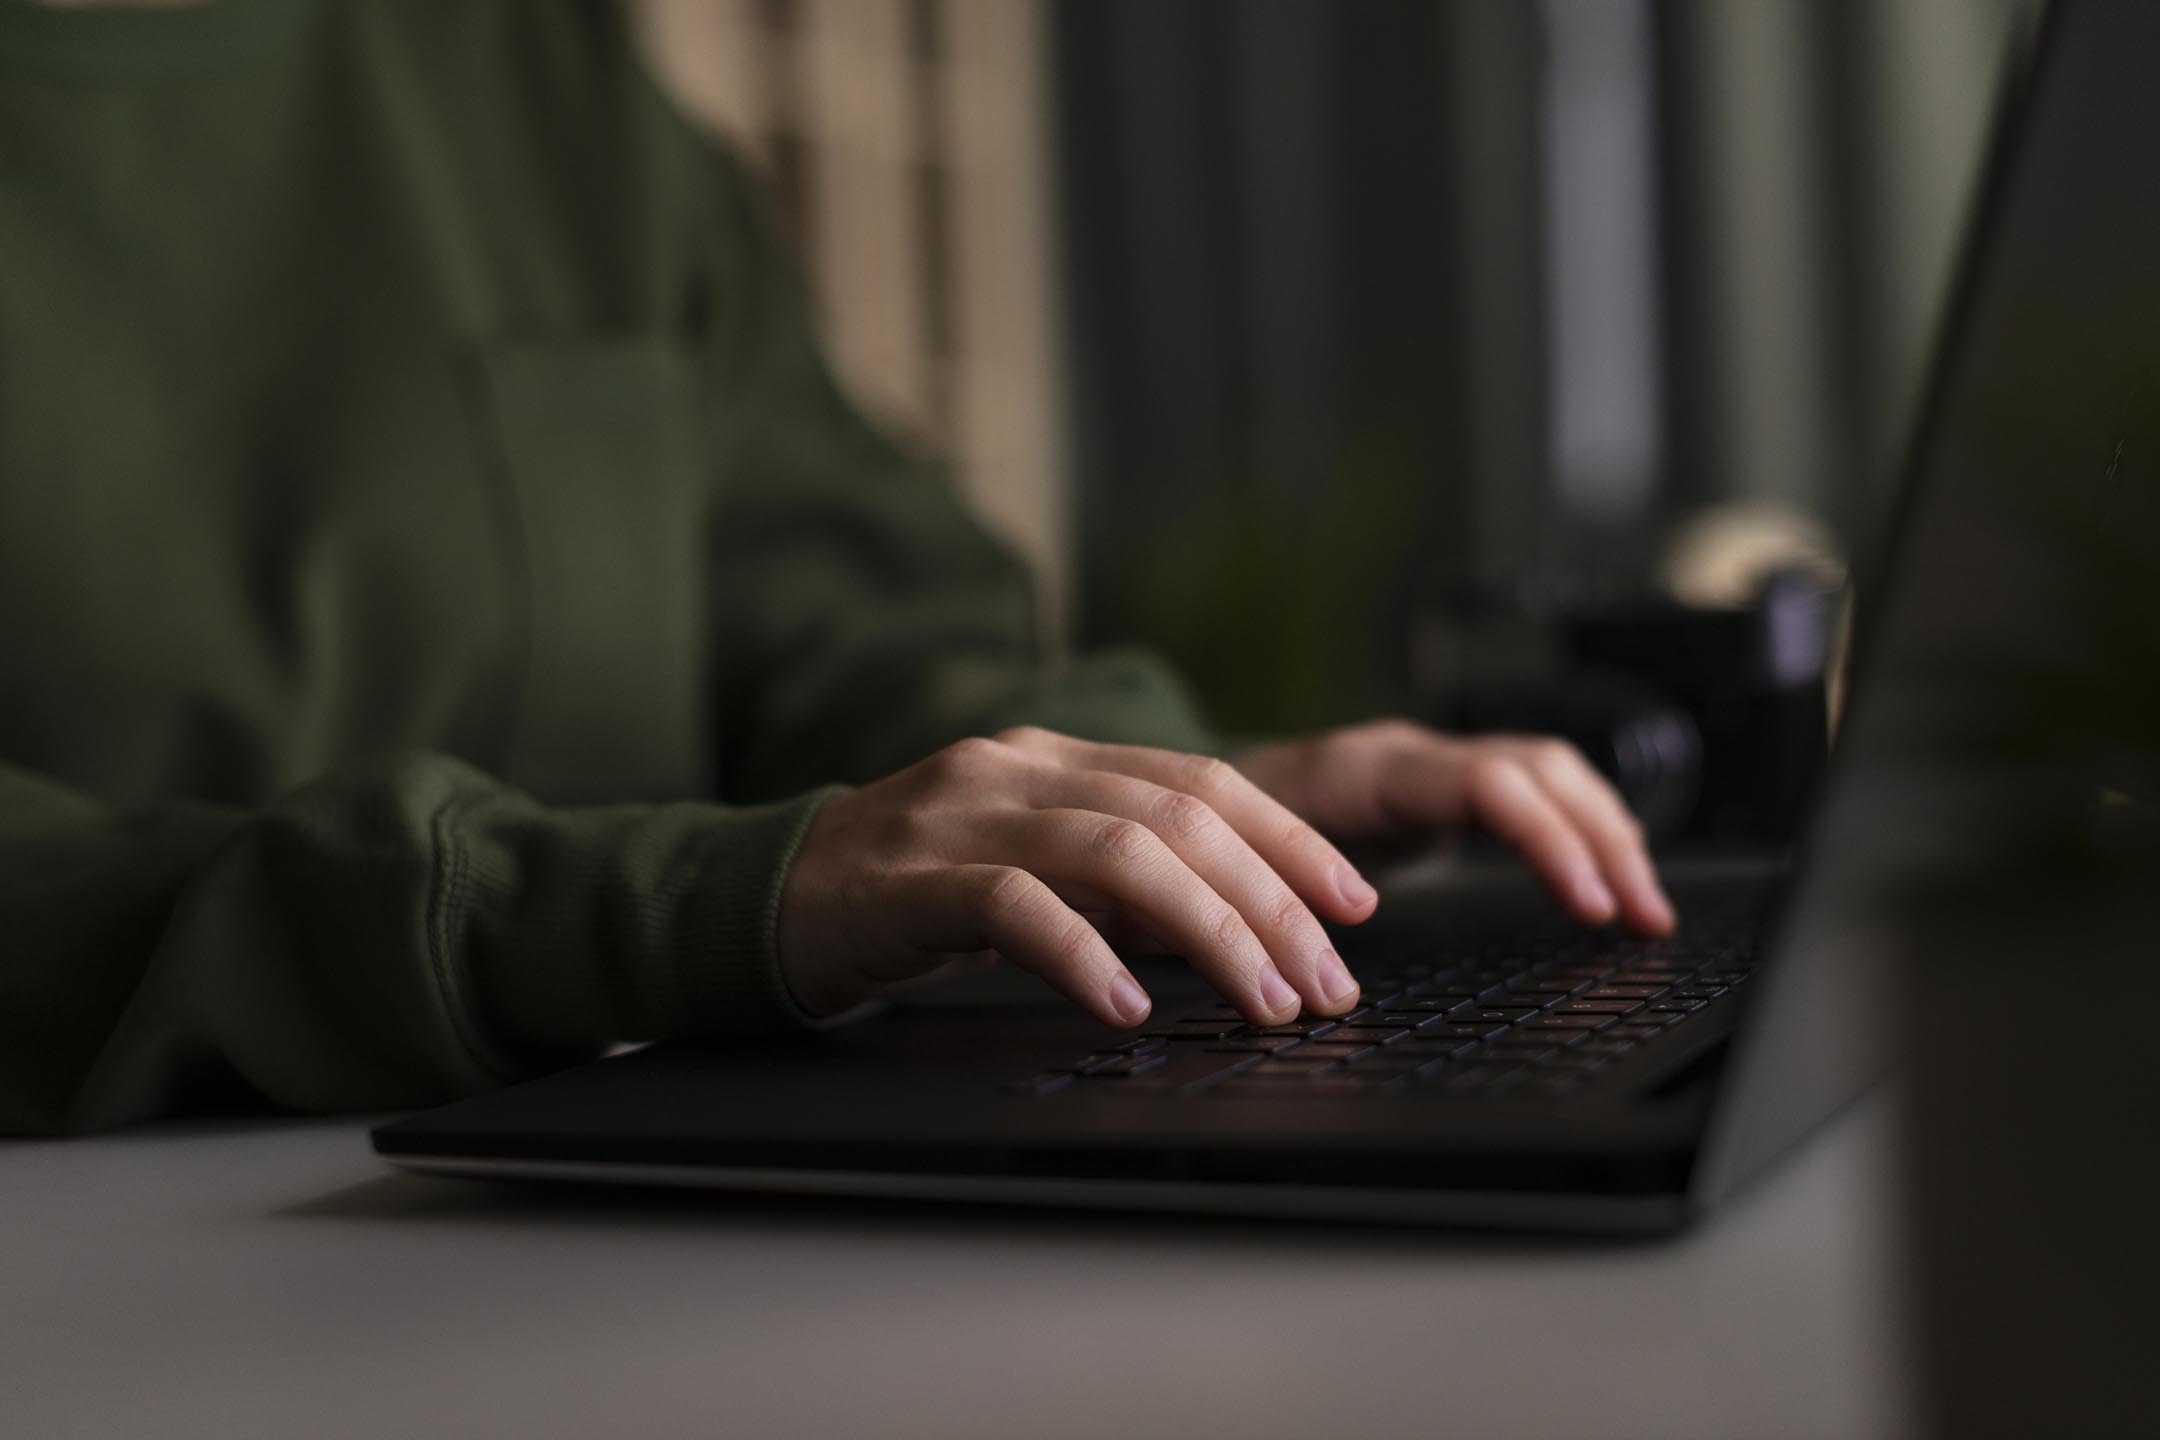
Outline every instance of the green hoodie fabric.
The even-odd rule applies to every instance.
[[[901,454],[847,406],[816,351],[799,291],[738,168],[669,108],[632,56],[613,6],[560,0],[222,0],[198,9],[67,12],[0,0],[0,1132],[89,1130],[203,1105],[381,1109],[443,1101],[638,1038],[755,1036],[805,1025],[774,965],[776,903],[791,855],[828,787],[889,772],[960,736],[1027,721],[1082,734],[1201,750],[1213,742],[1172,680],[1137,655],[1049,667],[1037,650],[1025,573],[966,516],[940,473]]]

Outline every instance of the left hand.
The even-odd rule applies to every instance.
[[[1380,720],[1251,750],[1232,761],[1258,787],[1325,834],[1342,839],[1375,839],[1444,826],[1478,823],[1513,847],[1567,909],[1584,923],[1601,924],[1620,918],[1642,935],[1665,935],[1674,929],[1677,917],[1654,872],[1640,826],[1609,782],[1570,743],[1543,736],[1449,736],[1408,720]]]

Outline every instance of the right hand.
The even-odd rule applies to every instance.
[[[1134,937],[1180,955],[1249,1020],[1263,1024],[1287,1022],[1303,1008],[1338,1015],[1354,1005],[1359,989],[1321,927],[1321,918],[1351,924],[1371,916],[1378,897],[1330,842],[1222,760],[1139,747],[1096,744],[1025,727],[990,739],[964,739],[904,771],[826,802],[806,835],[782,891],[777,940],[781,970],[796,1000],[814,1014],[833,1014],[904,981],[954,968],[989,950],[1030,971],[1108,1025],[1133,1028],[1148,1018],[1152,1003],[1105,937]]]

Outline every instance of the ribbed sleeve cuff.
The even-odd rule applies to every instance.
[[[682,922],[678,932],[674,967],[688,1035],[697,1038],[731,1038],[801,1028],[820,1028],[833,1022],[804,1011],[790,993],[779,968],[776,941],[780,898],[793,860],[819,809],[842,788],[828,787],[785,802],[731,811],[727,825],[716,828],[702,866],[690,868],[688,893],[676,897]]]

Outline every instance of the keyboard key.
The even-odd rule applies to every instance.
[[[1411,1051],[1399,1045],[1390,1049],[1377,1049],[1348,1062],[1352,1075],[1407,1075],[1412,1071],[1420,1071],[1432,1063],[1432,1051]]]
[[[1559,1049],[1564,1045],[1574,1045],[1585,1038],[1580,1030],[1504,1030],[1488,1039],[1471,1057],[1484,1056],[1518,1056],[1542,1049]]]
[[[1565,1014],[1551,1013],[1524,1020],[1514,1028],[1517,1032],[1530,1031],[1534,1032],[1575,1030],[1588,1031],[1602,1029],[1615,1023],[1615,1017],[1601,1014]]]
[[[1148,1053],[1167,1048],[1169,1043],[1167,1039],[1157,1036],[1145,1036],[1113,1047],[1118,1052],[1130,1054]]]
[[[1096,1092],[1164,1094],[1180,1093],[1265,1063],[1264,1058],[1256,1055],[1220,1054],[1189,1047],[1177,1047],[1160,1057],[1161,1063],[1129,1076],[1117,1077],[1087,1077],[1083,1084]]]
[[[1403,1043],[1415,1047],[1460,1040],[1479,1040],[1508,1030],[1506,1025],[1479,1022],[1461,1023],[1448,1016],[1439,1023],[1421,1027]]]
[[[1577,1044],[1587,1037],[1587,1031],[1566,1028],[1526,1031],[1520,1026],[1489,1038],[1485,1043],[1487,1051],[1502,1050],[1548,1049]]]
[[[1337,1028],[1337,1022],[1331,1019],[1301,1019],[1281,1025],[1263,1028],[1255,1027],[1245,1033],[1260,1037],[1281,1037],[1285,1036],[1314,1037]]]
[[[1336,1041],[1354,1041],[1369,1044],[1387,1044],[1407,1037],[1412,1033],[1410,1029],[1400,1025],[1384,1023],[1382,1017],[1375,1016],[1371,1022],[1340,1026],[1325,1038]]]
[[[1614,966],[1606,963],[1532,967],[1531,977],[1554,984],[1569,984],[1572,989],[1604,979],[1613,972]]]
[[[1707,1002],[1699,999],[1671,999],[1651,1004],[1649,1008],[1653,1013],[1668,1014],[1686,1014],[1702,1009]]]
[[[1143,1038],[1155,1038],[1167,1040],[1214,1040],[1239,1034],[1247,1029],[1243,1021],[1234,1018],[1227,1020],[1181,1020],[1149,1027],[1142,1032]]]
[[[1510,1024],[1540,1012],[1534,1007],[1498,1007],[1482,1006],[1472,1003],[1447,1012],[1447,1019],[1454,1024],[1489,1026]]]
[[[1488,993],[1477,1002],[1482,1006],[1492,1008],[1508,1008],[1529,1011],[1536,1011],[1568,997],[1546,994],[1521,994],[1506,992],[1497,994]]]
[[[1296,1048],[1304,1042],[1295,1037],[1263,1037],[1246,1036],[1227,1039],[1204,1047],[1208,1053],[1244,1053],[1265,1055],[1276,1054]]]
[[[1143,1055],[1117,1055],[1109,1057],[1103,1062],[1089,1064],[1079,1073],[1085,1078],[1118,1077],[1142,1074],[1166,1063],[1166,1055],[1158,1053]]]
[[[1344,1040],[1331,1036],[1327,1040],[1311,1042],[1305,1046],[1302,1052],[1347,1061],[1372,1053],[1377,1048],[1367,1043],[1350,1040]]]
[[[1453,1023],[1448,1014],[1436,1012],[1405,1012],[1388,1012],[1379,1017],[1380,1024],[1421,1032],[1426,1028],[1443,1027]]]
[[[1591,1000],[1648,1000],[1661,994],[1664,987],[1653,985],[1637,985],[1609,984],[1596,987],[1585,992],[1580,998]]]
[[[1552,1007],[1555,1015],[1589,1015],[1622,1016],[1643,1008],[1643,1002],[1626,1000],[1569,1000]]]
[[[1466,1038],[1438,1038],[1417,1037],[1411,1041],[1392,1047],[1385,1053],[1391,1055],[1399,1054],[1429,1063],[1436,1058],[1446,1058],[1464,1055],[1480,1048],[1482,1041]]]
[[[1452,1057],[1427,1058],[1412,1075],[1419,1083],[1432,1083],[1463,1074],[1467,1070],[1478,1068],[1473,1064],[1467,1064]]]
[[[1339,1059],[1314,1055],[1309,1052],[1291,1057],[1264,1059],[1243,1073],[1258,1076],[1283,1075],[1309,1076],[1332,1068],[1342,1063]]]
[[[1508,993],[1530,996],[1562,997],[1572,994],[1590,981],[1576,981],[1564,978],[1548,978],[1531,975],[1520,975],[1507,982]]]

